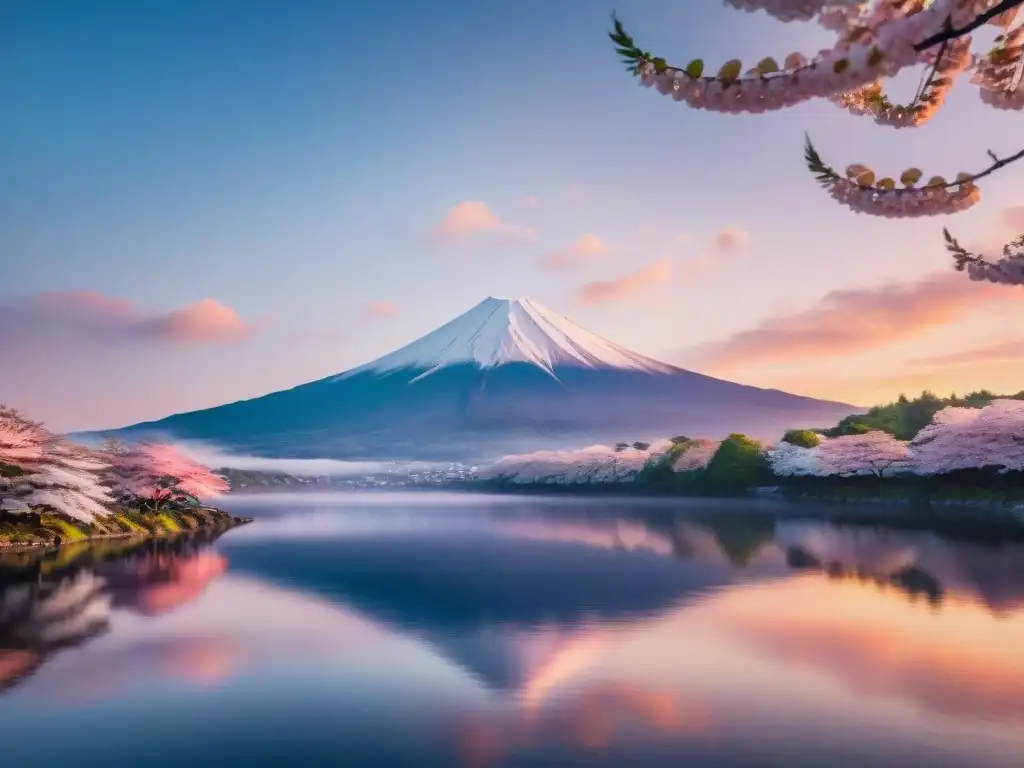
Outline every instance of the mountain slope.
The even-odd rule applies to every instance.
[[[660,363],[602,339],[532,301],[489,298],[460,317],[395,352],[344,373],[265,396],[128,427],[113,433],[127,439],[157,436],[210,441],[230,450],[269,456],[375,459],[480,460],[507,453],[681,434],[721,436],[737,430],[764,439],[777,439],[786,428],[797,426],[829,426],[858,408],[724,381]]]

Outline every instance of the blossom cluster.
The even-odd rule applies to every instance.
[[[213,498],[229,489],[225,480],[170,446],[142,444],[130,447],[108,442],[101,450],[91,450],[63,439],[13,409],[0,406],[0,510],[7,512],[50,511],[86,523],[110,514],[117,503],[139,505],[151,504],[155,509],[168,500]]]
[[[956,77],[972,68],[983,102],[1001,109],[1024,110],[1024,89],[1019,87],[1024,56],[1024,27],[1018,27],[997,38],[997,48],[982,57],[971,55],[972,37],[958,31],[977,27],[977,19],[996,9],[1001,0],[889,0],[874,2],[847,0],[726,0],[726,4],[745,11],[762,11],[782,21],[815,21],[838,36],[835,43],[811,58],[791,52],[780,65],[770,56],[746,71],[738,58],[726,62],[715,76],[704,76],[704,62],[698,59],[678,68],[639,50],[620,27],[613,37],[627,61],[634,61],[641,84],[695,108],[726,113],[759,113],[786,108],[814,98],[825,98],[855,114],[870,116],[877,124],[897,128],[917,127],[931,120],[944,103]],[[825,174],[818,177],[832,198],[859,213],[895,218],[943,215],[964,211],[980,202],[980,193],[971,174],[960,174],[957,181],[934,180],[924,187],[899,189]],[[922,64],[932,68],[922,88],[909,104],[893,104],[883,95],[882,82],[909,67]],[[988,20],[988,24],[1008,29],[1020,9],[1014,7]]]
[[[1003,36],[996,48],[977,61],[971,83],[978,85],[982,102],[999,109],[1019,111],[1024,108],[1024,88],[1020,87],[1021,68],[1024,61],[1024,27],[1017,27]]]
[[[678,443],[662,439],[646,447],[614,447],[602,445],[595,445],[576,450],[544,451],[507,456],[478,470],[475,477],[482,480],[499,480],[515,484],[532,484],[539,483],[561,485],[632,482],[643,469],[668,460],[674,473],[705,469],[721,444],[718,440],[696,439]]]
[[[668,446],[664,443],[658,443],[646,449],[628,447],[618,450],[610,446],[595,445],[576,450],[554,451],[540,451],[531,453],[506,456],[494,463],[479,469],[476,475],[478,479],[499,480],[516,484],[546,483],[560,485],[631,482],[640,471],[655,457],[661,455]]]
[[[928,8],[911,0],[901,3],[885,3],[848,22],[852,28],[831,48],[822,50],[812,60],[797,52],[787,56],[781,68],[770,57],[742,75],[742,63],[736,59],[726,62],[715,77],[703,77],[703,62],[696,60],[685,67],[661,66],[654,60],[645,60],[636,68],[641,83],[694,108],[731,113],[759,113],[795,105],[814,98],[828,98],[872,85],[881,78],[893,76],[904,68],[918,64],[923,56],[914,48],[918,42],[942,31],[948,19],[965,21],[995,5],[997,0],[935,0]],[[771,10],[775,16],[806,17],[816,5],[821,9],[847,3],[785,2],[737,2],[743,8]]]
[[[805,448],[783,442],[767,452],[774,474],[781,476],[848,476],[872,474],[879,476],[899,471],[929,476],[971,469],[994,469],[1000,472],[1024,472],[1024,401],[1000,398],[981,408],[948,407],[936,413],[935,417],[912,441],[904,442],[880,431],[823,439],[817,447]]]
[[[943,105],[956,77],[965,71],[972,62],[970,48],[972,39],[968,36],[951,42],[941,60],[936,62],[934,71],[912,103],[904,105],[890,103],[883,94],[881,79],[856,90],[831,96],[830,100],[854,114],[872,116],[877,124],[894,128],[917,127],[929,121]]]
[[[948,408],[941,412],[942,417],[935,420],[918,434],[912,443],[917,473],[925,475],[933,475],[974,468],[994,468],[1001,472],[1024,472],[1024,401],[1012,400],[998,400],[981,409]]]
[[[846,12],[859,15],[864,0],[725,0],[726,4],[741,10],[750,12],[761,10],[783,22],[798,21],[809,21],[828,11],[835,14]]]
[[[910,187],[899,189],[883,186],[864,186],[848,179],[836,178],[827,184],[829,194],[833,199],[857,212],[890,218],[910,218],[955,213],[972,207],[980,201],[980,189],[971,181],[966,180],[951,187],[942,177],[935,177],[928,185],[920,188]]]
[[[971,280],[988,282],[1007,285],[1024,285],[1024,234],[1004,247],[1000,257],[992,259],[981,256],[974,256],[964,251],[966,258],[958,261],[958,269],[965,269]]]

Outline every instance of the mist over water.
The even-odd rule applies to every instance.
[[[934,531],[837,526],[789,517],[780,503],[623,501],[369,492],[231,497],[232,511],[257,520],[220,538],[154,542],[123,551],[90,547],[60,558],[0,557],[0,733],[10,765],[145,766],[298,765],[419,766],[859,766],[1020,768],[1024,740],[1024,544],[1011,541],[957,540]]]
[[[446,468],[448,463],[412,462],[355,461],[324,458],[296,459],[264,457],[233,453],[210,443],[184,441],[172,441],[178,449],[201,463],[214,468],[228,468],[246,471],[280,473],[301,477],[315,477],[326,476],[346,478],[388,473],[398,475]]]

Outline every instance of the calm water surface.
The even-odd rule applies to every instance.
[[[19,766],[393,766],[730,766],[1013,767],[1024,766],[1024,546],[955,541],[935,533],[786,521],[738,502],[667,504],[381,493],[236,500],[234,509],[258,520],[213,542],[162,543],[125,556],[89,550],[39,565],[7,561],[0,583],[0,741],[4,765]]]

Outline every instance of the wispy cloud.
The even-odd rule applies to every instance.
[[[174,444],[183,452],[206,465],[215,468],[229,468],[243,471],[276,472],[302,477],[357,477],[369,474],[400,473],[417,470],[430,469],[440,465],[422,462],[347,461],[334,459],[294,459],[272,458],[233,454],[209,443],[182,441]]]
[[[592,234],[585,234],[577,241],[568,246],[551,251],[544,255],[539,263],[546,269],[555,271],[575,268],[593,263],[609,250],[607,244],[597,236]]]
[[[431,240],[437,245],[498,244],[511,244],[530,241],[536,238],[536,232],[530,228],[506,222],[497,216],[484,202],[468,200],[459,203],[452,207],[441,221],[431,230]]]
[[[672,271],[671,262],[667,259],[658,259],[631,273],[612,280],[589,282],[580,289],[578,298],[581,304],[592,306],[621,300],[638,294],[650,288],[665,282],[671,277]]]
[[[381,300],[373,300],[364,305],[362,313],[365,318],[372,319],[381,319],[394,317],[401,313],[399,309],[395,304],[390,302]]]
[[[536,207],[540,205],[540,200],[538,196],[534,195],[525,195],[520,199],[521,204],[527,207]]]
[[[975,348],[947,354],[917,358],[913,362],[915,366],[931,368],[939,368],[953,366],[1004,361],[1011,362],[1016,362],[1024,359],[1024,338],[980,346]]]
[[[723,341],[706,345],[694,351],[693,360],[708,369],[724,369],[826,357],[835,357],[868,350],[919,336],[930,329],[952,323],[967,315],[982,302],[989,307],[994,300],[1021,300],[1022,295],[1018,289],[970,281],[956,272],[942,272],[910,283],[896,283],[870,288],[832,291],[807,310],[771,318],[748,330],[742,331]]]
[[[234,309],[209,298],[163,313],[145,312],[130,302],[91,291],[72,291],[40,294],[0,304],[0,344],[24,338],[39,332],[57,332],[108,341],[122,341],[131,340],[183,345],[228,344],[245,341],[267,324],[267,318],[249,322],[242,319]]]

